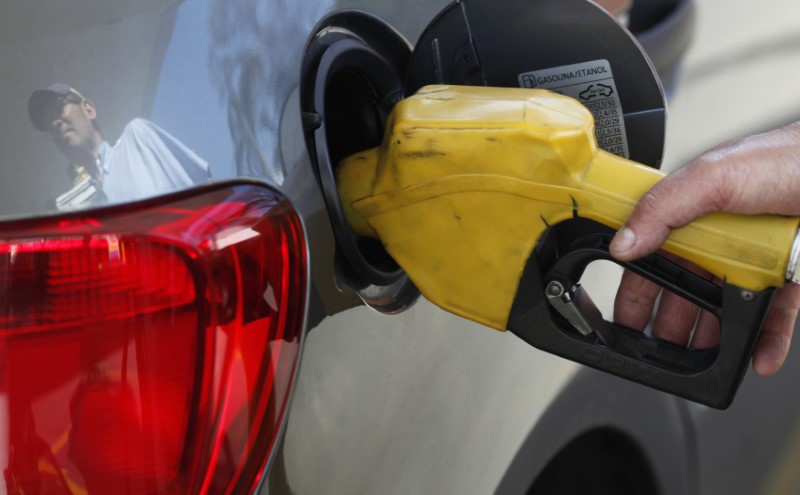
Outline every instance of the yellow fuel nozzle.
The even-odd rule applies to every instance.
[[[665,175],[661,172],[600,150],[595,142],[592,115],[576,100],[542,90],[429,85],[397,105],[389,120],[382,146],[347,157],[336,170],[339,189],[348,223],[357,234],[379,238],[387,250],[430,301],[449,311],[498,329],[505,329],[525,263],[541,235],[551,226],[576,216],[592,219],[617,230],[626,221],[638,199]],[[790,252],[797,233],[798,219],[767,215],[751,216],[713,213],[671,234],[663,249],[696,264],[732,284],[755,292],[783,284]]]

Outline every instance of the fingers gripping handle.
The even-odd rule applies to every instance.
[[[787,277],[787,268],[798,231],[798,219],[773,215],[745,215],[722,213],[712,213],[693,221],[685,227],[672,231],[662,249],[692,262],[729,283],[751,291],[761,291],[769,287],[780,287]],[[597,221],[618,230],[629,218],[637,201],[665,175],[660,171],[634,163],[599,149],[581,181],[581,189],[585,192],[583,205],[579,205],[578,215]]]

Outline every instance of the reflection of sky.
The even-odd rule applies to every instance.
[[[218,93],[212,85],[208,67],[209,40],[208,25],[210,0],[189,0],[179,7],[171,41],[166,53],[161,75],[156,90],[151,119],[181,141],[208,162],[214,179],[235,177],[234,152],[227,123],[227,111]]]

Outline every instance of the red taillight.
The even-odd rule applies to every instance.
[[[300,351],[306,296],[305,247],[301,222],[287,201],[274,192],[255,185],[236,185],[154,202],[75,215],[0,225],[0,458],[7,493],[246,493],[253,490],[262,474],[281,425]]]

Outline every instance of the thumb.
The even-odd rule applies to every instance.
[[[699,217],[705,214],[719,209],[722,199],[720,184],[702,170],[695,167],[687,167],[665,177],[640,199],[626,223],[615,236],[610,245],[610,252],[614,257],[623,261],[630,261],[655,252],[664,242],[672,230],[682,227]]]

